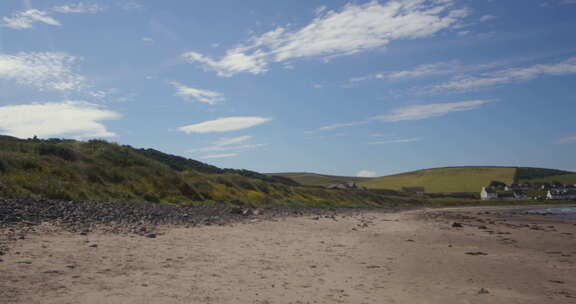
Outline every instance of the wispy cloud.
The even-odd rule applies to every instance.
[[[556,141],[557,144],[561,144],[576,143],[576,136],[571,136],[573,137],[568,137],[560,139]]]
[[[0,54],[0,80],[7,80],[16,82],[18,84],[33,87],[39,90],[52,90],[69,91],[80,90],[87,87],[86,79],[72,70],[80,58],[63,53],[39,52],[37,53],[19,53],[14,55],[4,54]]]
[[[339,11],[319,10],[316,17],[307,25],[294,31],[286,27],[278,27],[259,36],[252,37],[245,43],[228,50],[225,56],[220,59],[214,59],[197,52],[187,52],[182,55],[187,61],[200,63],[205,69],[214,70],[221,76],[228,77],[240,73],[262,74],[266,72],[272,62],[284,62],[295,59],[310,57],[322,57],[326,59],[354,54],[384,47],[394,40],[416,39],[429,37],[443,30],[459,26],[469,13],[467,9],[454,7],[456,2],[449,0],[394,0],[384,3],[373,1],[363,4],[349,3]]]
[[[411,69],[399,71],[381,72],[359,77],[352,78],[348,81],[353,83],[363,81],[377,79],[397,80],[404,79],[408,79],[432,76],[445,75],[454,73],[463,69],[463,65],[458,61],[454,60],[454,61],[419,65]]]
[[[2,26],[10,28],[19,30],[24,29],[28,29],[32,28],[34,23],[42,23],[54,26],[59,26],[62,24],[60,22],[49,15],[48,12],[35,9],[32,9],[24,11],[19,11],[14,13],[9,17],[3,17],[2,19],[3,21]]]
[[[105,8],[97,4],[88,4],[81,2],[58,6],[54,6],[48,10],[31,9],[13,12],[11,16],[2,17],[2,22],[0,26],[6,27],[18,30],[29,29],[33,28],[35,23],[41,23],[54,26],[62,26],[61,22],[54,18],[51,14],[55,13],[58,14],[82,14],[89,13],[94,14],[103,11]]]
[[[251,150],[266,146],[265,144],[257,143],[249,143],[253,136],[240,136],[238,137],[230,137],[220,138],[208,146],[187,151],[187,152],[194,153],[220,152],[229,151],[233,151],[237,152]]]
[[[226,146],[238,144],[245,142],[253,138],[251,137],[253,136],[246,135],[245,136],[231,137],[226,137],[218,139],[214,144],[217,145],[222,146]]]
[[[374,145],[395,144],[404,143],[416,142],[422,140],[419,138],[407,138],[403,139],[399,139],[382,141],[370,142],[367,144]]]
[[[319,128],[318,131],[329,131],[341,128],[350,127],[365,124],[369,122],[367,121],[355,121],[357,122],[342,123],[338,123],[325,126]]]
[[[139,2],[141,1],[133,0],[118,0],[117,2],[116,0],[116,5],[122,9],[127,10],[135,10],[142,9],[144,6]]]
[[[205,90],[188,87],[178,82],[170,82],[176,89],[176,95],[185,99],[190,100],[194,100],[210,104],[215,104],[224,101],[225,99],[224,95],[215,91]]]
[[[468,73],[489,71],[505,65],[509,65],[512,62],[522,60],[517,58],[516,58],[512,60],[502,61],[497,61],[489,63],[479,64],[465,64],[458,60],[453,60],[445,62],[438,62],[418,65],[412,68],[396,71],[384,71],[363,76],[350,78],[347,85],[363,81],[374,80],[409,80],[418,78],[444,76],[448,75]]]
[[[80,2],[64,5],[52,7],[52,11],[65,14],[93,13],[91,14],[98,13],[104,11],[104,7],[97,4],[88,4]]]
[[[567,5],[576,4],[576,0],[550,0],[542,3],[541,6],[547,7],[551,7],[559,5]]]
[[[496,16],[492,15],[483,15],[480,19],[481,22],[484,22],[492,20],[497,18]]]
[[[546,76],[559,76],[563,75],[576,74],[576,57],[572,57],[560,62],[551,64],[540,64],[524,67],[511,68],[489,72],[476,76],[462,76],[448,82],[436,85],[429,89],[433,92],[451,90],[467,90],[486,87],[492,87],[511,83],[527,81]]]
[[[358,177],[377,177],[376,172],[368,170],[361,170],[355,175]]]
[[[446,115],[453,112],[459,112],[472,110],[476,109],[485,104],[494,101],[492,100],[470,100],[472,101],[467,101],[448,103],[442,103],[410,106],[401,108],[394,109],[388,114],[373,117],[372,119],[387,122],[395,122],[409,120],[419,120]]]
[[[177,129],[186,133],[199,133],[222,132],[239,130],[248,128],[262,124],[267,122],[271,120],[271,118],[257,117],[227,117],[214,120],[207,121],[200,123],[184,126]]]
[[[215,154],[203,156],[199,157],[202,159],[212,159],[225,158],[234,157],[238,155],[238,153],[226,153],[222,154]]]
[[[121,117],[119,113],[104,109],[94,104],[81,101],[65,101],[59,102],[36,103],[21,105],[0,106],[0,133],[22,138],[29,138],[35,135],[41,137],[66,136],[78,138],[84,138],[107,137],[116,136],[113,132],[108,131],[101,121],[106,120],[117,119]]]
[[[387,114],[380,115],[358,121],[345,123],[339,123],[326,126],[320,128],[315,131],[309,131],[305,133],[313,133],[319,131],[330,131],[341,128],[350,127],[377,122],[396,122],[410,120],[420,120],[435,117],[443,116],[453,112],[458,112],[474,110],[489,102],[493,102],[496,100],[470,100],[472,101],[467,101],[447,103],[441,103],[411,106],[393,109]],[[397,143],[398,141],[392,140],[390,141],[383,141],[377,142],[381,144],[386,143]],[[382,136],[381,134],[371,135],[372,136]],[[415,139],[407,139],[413,141]],[[375,144],[376,142],[374,142],[370,144]]]

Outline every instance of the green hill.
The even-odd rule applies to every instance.
[[[410,200],[408,196],[388,191],[355,191],[329,190],[318,187],[304,186],[286,177],[270,176],[247,170],[223,169],[200,162],[150,149],[140,149],[99,140],[81,141],[54,139],[45,140],[33,139],[24,140],[6,136],[0,136],[0,197],[13,198],[24,198],[28,197],[75,200],[147,201],[160,203],[183,204],[205,202],[252,205],[257,206],[295,204],[320,207],[325,205],[338,206],[366,205],[375,206],[384,204],[388,205]]]
[[[404,187],[409,187],[418,186],[425,187],[425,191],[431,193],[464,192],[479,192],[482,187],[487,185],[494,180],[500,181],[509,184],[514,182],[516,172],[516,168],[498,167],[455,167],[451,168],[441,168],[420,170],[411,172],[376,178],[359,183],[367,188],[380,188],[400,190]]]
[[[372,189],[385,189],[400,190],[404,187],[424,187],[426,192],[431,193],[479,192],[482,187],[488,185],[492,181],[498,181],[508,184],[516,182],[551,182],[556,181],[568,184],[576,184],[576,173],[553,169],[518,167],[472,166],[452,167],[427,169],[375,178],[364,178],[337,176],[330,176],[311,173],[282,173],[269,175],[288,177],[302,184],[311,185],[320,185],[324,186],[334,183],[349,181],[355,181],[360,185]]]
[[[327,186],[333,184],[341,183],[350,181],[359,182],[368,180],[371,178],[354,177],[338,176],[326,175],[311,173],[272,173],[268,176],[277,177],[283,177],[288,178],[298,183],[303,185],[322,186]]]
[[[530,179],[520,179],[521,184],[522,183],[526,182],[535,183],[552,183],[557,182],[563,184],[572,185],[576,185],[576,173],[569,173],[565,174],[548,176]]]

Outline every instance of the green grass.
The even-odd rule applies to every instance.
[[[79,200],[144,201],[156,203],[175,204],[187,204],[200,202],[255,206],[261,207],[292,204],[302,204],[313,207],[343,207],[392,205],[410,202],[411,198],[402,194],[391,192],[331,190],[318,187],[302,186],[287,178],[277,178],[247,170],[222,169],[200,162],[152,150],[137,149],[127,146],[96,140],[86,142],[69,140],[24,140],[0,136],[0,197],[15,198],[41,198]]]
[[[426,193],[471,192],[479,192],[483,186],[487,186],[491,181],[496,180],[501,181],[508,184],[514,181],[516,170],[515,168],[501,167],[455,167],[451,168],[446,168],[428,169],[377,178],[361,182],[360,185],[375,189],[387,189],[400,190],[404,187],[420,186],[425,188]]]
[[[320,186],[327,186],[333,184],[341,183],[350,181],[359,182],[365,181],[371,178],[354,177],[340,176],[325,175],[313,173],[272,173],[268,176],[279,176],[289,178],[303,185]]]
[[[568,173],[566,174],[556,175],[538,178],[528,179],[521,179],[520,182],[541,183],[547,183],[558,182],[563,184],[574,185],[576,184],[576,173]]]
[[[375,178],[365,178],[325,175],[310,173],[290,173],[268,174],[283,176],[294,180],[304,185],[326,186],[335,183],[353,181],[370,189],[390,189],[400,191],[404,187],[414,187],[419,186],[424,187],[427,193],[450,193],[461,192],[478,193],[482,187],[489,185],[493,181],[498,181],[508,184],[516,182],[551,182],[556,181],[567,184],[576,184],[576,173],[553,169],[518,167],[467,166],[469,167],[453,167],[428,169]]]

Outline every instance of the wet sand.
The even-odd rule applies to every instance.
[[[576,303],[576,223],[538,215],[508,214],[508,209],[480,208],[454,209],[422,210],[394,213],[361,213],[356,215],[291,217],[226,225],[189,228],[163,227],[154,238],[127,234],[91,233],[87,235],[59,231],[48,226],[13,243],[9,252],[0,257],[0,303],[429,303]]]

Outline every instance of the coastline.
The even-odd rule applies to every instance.
[[[11,245],[12,249],[0,258],[0,303],[573,303],[576,299],[576,222],[560,221],[541,215],[517,216],[507,214],[509,210],[534,209],[534,206],[483,207],[424,209],[393,213],[369,212],[329,215],[308,215],[296,217],[260,218],[218,226],[186,227],[162,227],[154,238],[132,234],[90,233],[86,235],[44,227]]]

